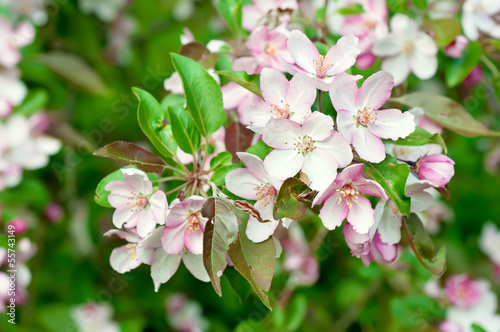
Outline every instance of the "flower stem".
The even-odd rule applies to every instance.
[[[488,67],[493,74],[494,77],[496,77],[500,74],[498,69],[491,61],[488,57],[483,54],[481,54],[480,58],[483,63]]]
[[[189,184],[191,182],[186,182],[181,185],[167,192],[166,191],[166,195],[172,194],[173,193],[183,188]]]

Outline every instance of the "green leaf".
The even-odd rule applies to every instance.
[[[420,262],[427,270],[433,274],[438,276],[445,272],[446,265],[446,252],[445,247],[441,247],[436,254],[432,240],[425,230],[421,221],[416,214],[412,214],[407,218],[403,218],[403,228],[409,243],[413,251]]]
[[[45,109],[48,103],[49,99],[49,94],[45,90],[41,89],[36,89],[29,92],[27,96],[24,100],[22,104],[17,107],[15,111],[16,114],[21,114],[26,116],[30,116],[40,111]]]
[[[203,236],[203,262],[210,278],[215,291],[220,296],[222,296],[220,282],[220,277],[227,264],[226,259],[226,255],[231,244],[236,241],[238,234],[238,220],[230,204],[225,199],[216,197],[209,197],[203,205],[201,213],[204,217],[210,219],[206,224]]]
[[[225,179],[227,174],[231,171],[238,168],[241,168],[241,166],[237,164],[232,164],[234,165],[223,166],[218,168],[213,174],[210,180],[212,182],[217,186],[220,186],[225,185]]]
[[[169,93],[160,103],[161,108],[164,112],[168,112],[168,107],[171,106],[181,106],[185,105],[186,101],[185,97],[186,96],[177,94]]]
[[[171,52],[172,61],[175,68],[182,79],[189,113],[193,119],[198,131],[205,137],[219,129],[225,121],[226,114],[223,109],[222,100],[222,94],[220,88],[214,79],[202,66],[193,60]]]
[[[160,158],[148,151],[132,143],[121,141],[116,141],[95,151],[94,155],[113,159],[125,166],[132,165],[145,172],[154,173],[162,173],[166,165],[166,163]]]
[[[381,185],[387,194],[393,201],[401,214],[405,216],[410,216],[410,211],[411,199],[405,195],[405,190],[406,182],[410,172],[409,166],[406,164],[398,164],[396,160],[393,156],[387,155],[384,161],[377,163],[371,163],[367,161],[364,161],[365,165],[364,170],[370,177]]]
[[[451,59],[447,62],[446,73],[446,83],[449,88],[453,88],[463,82],[463,81],[472,70],[479,63],[482,52],[481,46],[479,42],[469,42],[461,58],[455,58]]]
[[[296,220],[301,219],[307,210],[308,206],[306,203],[301,200],[301,196],[309,191],[308,186],[298,178],[287,178],[284,182],[277,196],[276,203],[274,209],[274,215],[275,219],[286,217]]]
[[[214,72],[217,74],[230,80],[234,82],[263,99],[263,97],[259,85],[258,75],[250,75],[243,71],[238,72],[234,72],[229,70],[221,70]]]
[[[158,102],[152,95],[145,91],[138,88],[133,88],[132,90],[139,100],[138,111],[138,121],[141,128],[144,133],[148,138],[156,149],[164,156],[169,157],[176,155],[177,145],[175,142],[170,126],[165,124],[164,121],[167,116],[167,113],[163,111]]]
[[[237,0],[219,0],[217,7],[219,13],[235,36],[239,36],[242,31],[241,27],[242,21],[242,9],[241,11],[242,6],[241,1]]]
[[[6,190],[0,191],[0,206],[5,205],[20,205],[24,207],[32,207],[40,211],[44,211],[51,199],[50,193],[45,184],[35,177],[25,176],[22,181],[18,186]]]
[[[428,22],[429,27],[436,37],[437,44],[443,47],[448,45],[452,43],[458,35],[460,35],[462,32],[461,24],[459,20],[452,18],[446,18]]]
[[[442,125],[446,128],[464,136],[472,137],[485,136],[500,137],[500,133],[489,129],[481,123],[474,119],[464,108],[461,104],[446,97],[428,92],[418,92],[409,94],[396,98],[391,98],[390,100],[412,107],[421,107],[424,111],[425,115],[432,120]]]
[[[184,107],[180,106],[169,106],[168,111],[173,135],[180,149],[188,154],[195,155],[200,145],[200,135],[196,128],[193,120],[189,114]]]
[[[324,43],[317,41],[313,43],[317,48],[318,50],[321,55],[325,56],[328,51],[330,47]]]
[[[446,155],[447,153],[447,147],[443,139],[440,134],[432,134],[425,130],[419,127],[416,127],[414,132],[405,138],[399,139],[396,141],[391,141],[387,140],[387,142],[397,145],[419,146],[429,144],[439,144],[443,149]]]
[[[230,152],[226,151],[222,151],[216,156],[210,160],[210,168],[211,170],[215,170],[221,167],[231,165],[232,161],[232,156]]]
[[[360,14],[364,12],[363,6],[360,4],[358,3],[356,3],[352,5],[351,6],[338,9],[337,12],[341,15],[345,15],[343,16],[350,15],[356,15]]]
[[[60,52],[53,52],[53,53],[38,55],[37,59],[66,81],[90,93],[97,95],[107,95],[108,90],[104,83],[96,72],[79,57],[74,55]]]
[[[474,323],[474,324],[471,325],[471,327],[473,331],[474,332],[487,332],[486,330],[479,325]]]
[[[249,282],[259,298],[268,309],[272,310],[267,293],[269,291],[274,273],[276,261],[276,256],[274,240],[271,237],[264,241],[259,243],[255,243],[248,239],[245,233],[246,227],[246,223],[242,222],[239,227],[239,233],[237,241],[230,246],[228,254],[232,261],[236,270]]]
[[[228,268],[224,271],[223,278],[226,278],[231,288],[237,297],[241,305],[243,305],[244,301],[251,295],[252,289],[249,283],[233,268]]]
[[[288,307],[287,314],[288,318],[286,328],[287,331],[295,331],[301,326],[303,322],[306,317],[307,311],[307,298],[302,294],[297,294],[293,299]]]
[[[248,148],[246,152],[249,153],[253,154],[257,156],[262,159],[263,159],[270,153],[272,149],[265,142],[261,140],[252,146]]]

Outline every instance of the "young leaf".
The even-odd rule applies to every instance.
[[[358,15],[364,12],[363,6],[361,5],[362,4],[356,3],[352,5],[351,6],[338,9],[337,12],[341,15],[347,16],[350,15]]]
[[[17,114],[21,114],[27,116],[32,115],[40,111],[45,109],[49,100],[49,94],[45,90],[41,89],[36,89],[29,92],[27,96],[22,103],[22,104],[17,107],[15,111]]]
[[[252,140],[254,136],[254,133],[239,122],[233,122],[226,128],[225,137],[225,144],[226,148],[233,156],[233,162],[238,162],[239,160],[235,152],[245,151],[251,146]]]
[[[217,7],[219,13],[235,36],[237,36],[241,34],[242,14],[241,9],[242,5],[240,0],[219,0]]]
[[[447,153],[447,147],[442,137],[438,134],[432,134],[425,130],[419,127],[416,127],[414,132],[405,138],[399,139],[396,141],[391,141],[387,140],[387,142],[397,145],[418,146],[428,144],[439,144],[443,149],[446,155]]]
[[[175,93],[171,93],[161,100],[160,104],[161,108],[165,113],[168,112],[168,107],[171,106],[182,106],[186,104],[186,100],[184,95],[174,94]]]
[[[230,152],[226,151],[222,151],[216,156],[210,160],[210,168],[211,170],[215,170],[221,167],[231,165],[232,156]]]
[[[236,83],[251,92],[263,99],[263,97],[259,86],[253,82],[258,82],[257,75],[250,75],[243,71],[238,72],[234,72],[229,70],[221,70],[215,72],[215,73],[232,81]]]
[[[445,247],[441,247],[435,254],[434,245],[430,237],[425,230],[422,223],[416,214],[412,214],[407,218],[403,217],[403,227],[407,238],[413,251],[420,262],[428,271],[437,276],[441,275],[445,271],[446,265],[446,252]]]
[[[86,91],[96,95],[107,95],[108,90],[104,83],[95,71],[79,57],[74,55],[60,52],[54,52],[52,53],[39,55],[38,59],[55,73],[68,82]]]
[[[454,41],[456,37],[462,33],[462,29],[460,21],[454,18],[446,18],[433,21],[428,21],[428,25],[430,29],[436,37],[437,44],[444,47],[450,44]]]
[[[248,239],[245,233],[246,223],[241,223],[239,229],[239,235],[237,241],[230,246],[228,254],[232,261],[236,270],[249,282],[259,298],[268,309],[272,310],[266,293],[269,291],[274,273],[276,261],[275,245],[273,239],[269,237],[266,241],[259,243],[255,243]]]
[[[482,50],[479,42],[469,42],[461,58],[456,58],[450,59],[447,63],[446,72],[445,70],[446,78],[446,83],[449,88],[453,88],[463,82],[463,81],[475,66],[479,63]]]
[[[396,98],[391,98],[390,100],[412,107],[421,107],[424,111],[425,115],[432,120],[442,125],[446,128],[464,136],[472,137],[485,136],[500,137],[500,133],[489,129],[481,123],[475,120],[464,108],[461,104],[446,97],[426,92],[418,92],[409,94]]]
[[[166,164],[162,159],[148,151],[132,143],[121,141],[116,141],[95,151],[94,155],[113,159],[125,166],[132,165],[145,172],[154,173],[162,173],[166,165]]]
[[[216,82],[210,75],[203,66],[193,60],[171,52],[172,61],[175,68],[182,79],[189,113],[193,119],[198,131],[205,137],[219,129],[225,121],[226,114],[223,109],[222,100],[222,94],[220,88]]]
[[[195,126],[192,118],[182,106],[169,106],[168,110],[170,121],[171,126],[174,138],[178,145],[181,150],[189,154],[194,155],[197,151],[200,145],[200,135]]]
[[[176,154],[177,147],[170,126],[164,124],[164,120],[166,117],[166,112],[163,111],[158,102],[152,95],[145,91],[138,88],[133,88],[133,92],[137,97],[139,101],[138,112],[138,121],[141,128],[144,133],[148,138],[156,149],[163,155],[170,158]]]
[[[395,158],[389,155],[387,155],[384,161],[377,163],[371,163],[367,161],[364,161],[365,165],[364,170],[370,177],[381,185],[389,197],[391,198],[402,215],[406,216],[410,216],[410,209],[411,199],[405,195],[405,190],[406,182],[410,172],[409,166],[406,164],[398,164]]]
[[[308,204],[302,201],[300,197],[305,193],[307,193],[309,189],[307,185],[299,179],[295,178],[287,178],[283,184],[277,196],[275,207],[274,206],[275,219],[286,217],[296,220],[300,220],[307,210]]]
[[[238,233],[238,220],[230,204],[224,198],[212,197],[207,199],[202,208],[201,214],[210,220],[206,224],[203,236],[203,262],[210,278],[215,291],[220,296],[222,296],[220,284],[220,277],[227,264],[226,259],[226,255],[231,244],[237,239]]]
[[[272,150],[264,141],[260,140],[255,144],[247,149],[246,152],[258,156],[259,158],[264,159],[271,151]]]

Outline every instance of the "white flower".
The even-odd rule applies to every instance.
[[[89,303],[76,307],[71,311],[71,315],[78,327],[78,331],[83,332],[93,332],[97,331],[104,332],[116,332],[120,331],[119,325],[114,321],[112,319],[112,307],[106,303],[97,304],[99,303]]]
[[[500,25],[494,20],[493,16],[500,12],[500,1],[494,0],[466,0],[463,6],[462,21],[462,25],[465,35],[471,40],[477,40],[479,36],[479,30],[489,35],[494,38],[500,39]]]

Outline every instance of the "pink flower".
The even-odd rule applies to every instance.
[[[442,154],[434,154],[423,156],[417,163],[416,168],[417,174],[420,179],[429,181],[434,185],[438,187],[443,187],[449,182],[451,178],[454,174],[454,166],[455,162],[448,157]]]
[[[372,51],[375,55],[385,57],[382,64],[382,69],[391,73],[394,77],[394,84],[398,85],[404,82],[408,75],[412,72],[419,78],[423,80],[431,78],[435,73],[437,69],[437,46],[431,37],[425,33],[419,30],[417,22],[402,14],[398,13],[393,16],[390,23],[391,29],[391,33],[375,42]]]
[[[477,304],[481,299],[482,295],[481,283],[476,281],[471,280],[469,276],[465,274],[460,275],[455,275],[450,277],[446,280],[445,289],[446,296],[449,302],[453,305],[462,308],[468,308]]]
[[[245,117],[252,125],[251,129],[257,132],[266,125],[271,118],[280,118],[289,119],[298,123],[303,123],[305,118],[311,113],[311,108],[316,98],[316,91],[312,78],[303,73],[297,73],[289,82],[283,74],[274,69],[268,68],[263,68],[260,79],[261,83],[260,85],[264,99],[259,101],[253,106],[248,107],[245,111]]]
[[[343,230],[346,242],[351,250],[352,255],[362,259],[363,264],[368,267],[371,261],[374,261],[380,264],[392,263],[397,257],[398,249],[397,245],[390,245],[381,241],[379,234],[372,229],[370,233],[362,234],[357,233],[351,224],[345,224]]]
[[[292,61],[292,57],[287,49],[287,41],[289,38],[289,31],[283,28],[270,29],[266,26],[261,26],[252,31],[252,32],[248,38],[247,46],[255,60],[258,67],[257,72],[259,72],[264,67],[270,67],[281,71],[285,71],[280,61],[280,58],[285,59],[287,61]]]
[[[113,224],[118,228],[125,227],[130,229],[136,227],[138,236],[144,238],[154,230],[157,224],[164,224],[167,205],[166,197],[164,192],[160,190],[154,191],[152,183],[144,172],[134,168],[121,169],[125,180],[112,181],[104,188],[111,192],[108,198],[110,204],[116,209],[113,215]]]
[[[49,203],[44,212],[44,214],[48,221],[55,223],[60,221],[63,217],[64,215],[64,211],[62,207],[58,204],[56,202],[52,202],[50,203]]]
[[[463,84],[470,89],[477,85],[478,84],[483,80],[483,72],[480,66],[475,66],[463,81]]]
[[[116,235],[122,239],[124,239],[128,242],[127,244],[114,249],[113,250],[110,257],[110,264],[112,268],[116,271],[120,273],[125,273],[130,271],[138,267],[142,263],[138,256],[137,249],[138,243],[144,239],[136,233],[134,229],[122,230],[113,229],[106,232],[103,236],[108,236]]]
[[[21,59],[21,55],[18,49],[31,43],[34,39],[35,31],[31,24],[24,22],[14,28],[11,23],[5,17],[0,17],[0,65],[1,65],[7,68],[12,68],[16,66]]]
[[[252,216],[249,217],[246,233],[249,239],[256,243],[264,241],[272,235],[278,225],[278,221],[273,218],[273,210],[277,193],[281,187],[282,181],[274,178],[268,174],[264,167],[262,160],[258,157],[248,153],[238,152],[237,155],[247,168],[242,168],[234,170],[227,174],[226,179],[226,185],[228,190],[234,194],[246,199],[258,201],[253,205],[259,212],[264,220],[271,220],[271,222],[262,223]]]
[[[179,254],[185,246],[192,253],[196,255],[202,254],[203,246],[203,234],[207,218],[201,217],[201,209],[206,199],[198,196],[192,196],[176,204],[170,208],[170,212],[165,221],[165,227],[161,239],[163,248],[167,254]]]
[[[355,164],[346,168],[341,172],[330,186],[316,198],[313,204],[316,205],[324,203],[319,215],[324,225],[327,229],[332,230],[341,225],[343,220],[347,218],[347,220],[359,234],[366,234],[374,224],[374,211],[369,200],[361,194],[365,194],[385,198],[388,198],[380,185],[374,181],[364,178],[361,173],[365,164]]]
[[[357,56],[362,52],[358,46],[358,38],[353,36],[345,36],[339,39],[336,45],[332,46],[327,52],[325,56],[321,56],[315,45],[309,40],[305,34],[298,30],[293,30],[287,43],[288,49],[296,64],[290,63],[287,59],[283,59],[282,63],[286,70],[293,75],[299,72],[303,72],[314,78],[316,83],[316,88],[327,92],[335,76],[345,71],[354,65]]]
[[[462,35],[458,35],[451,44],[447,45],[445,48],[446,55],[450,57],[451,58],[461,58],[465,49],[468,44],[468,41],[466,37]]]
[[[483,32],[498,40],[500,37],[500,25],[495,21],[495,17],[500,11],[500,2],[488,0],[466,0],[463,5],[462,20],[462,25],[465,36],[474,41],[479,38],[479,31]]]
[[[347,143],[333,128],[333,121],[330,117],[318,112],[313,112],[304,121],[302,125],[284,118],[276,118],[269,120],[263,135],[264,142],[275,149],[264,159],[264,165],[267,171],[272,177],[282,180],[295,176],[300,170],[308,176],[311,188],[320,191],[324,189],[335,179],[337,169],[348,165],[353,158],[351,149]]]
[[[9,226],[14,226],[14,231],[15,235],[20,235],[26,232],[29,228],[29,226],[26,220],[22,218],[18,217],[17,217],[8,222],[5,227],[5,231],[7,232],[10,230]]]
[[[294,10],[298,9],[297,0],[253,0],[252,4],[242,7],[242,24],[243,28],[249,31],[253,31],[262,21],[263,18],[271,13],[275,15],[278,13],[278,9],[289,9]],[[289,20],[289,15],[279,17],[280,24],[287,23]]]
[[[361,158],[376,163],[385,159],[385,148],[381,138],[395,140],[406,137],[416,129],[412,114],[404,113],[396,109],[379,110],[390,97],[393,86],[393,76],[386,72],[378,72],[366,79],[361,88],[358,88],[354,79],[346,74],[339,74],[330,87],[330,96],[337,113],[337,120],[339,131],[348,143],[352,144]]]

